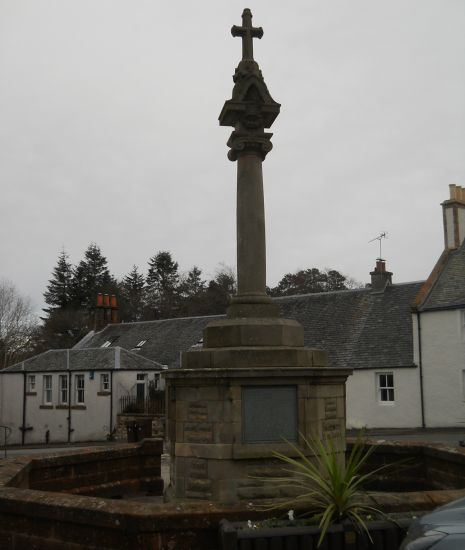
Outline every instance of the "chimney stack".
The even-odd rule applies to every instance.
[[[384,291],[387,286],[392,284],[392,272],[386,271],[386,267],[385,260],[378,258],[376,261],[376,266],[374,271],[370,272],[371,278],[371,287],[373,291]]]
[[[454,184],[449,185],[450,193],[450,198],[442,203],[443,213],[444,235],[445,249],[455,249],[460,247],[465,238],[465,188]]]
[[[119,323],[119,316],[118,312],[119,308],[117,298],[115,295],[111,295],[99,293],[97,295],[94,319],[94,330],[101,330],[105,325]]]

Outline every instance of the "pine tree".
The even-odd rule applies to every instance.
[[[204,301],[205,301],[206,283],[202,278],[202,271],[197,266],[193,266],[186,276],[185,275],[179,286],[181,302],[180,302],[181,316],[191,316],[202,315],[205,308]]]
[[[44,300],[50,307],[43,310],[50,315],[51,312],[57,309],[63,309],[69,306],[71,302],[72,265],[68,261],[69,256],[66,253],[64,249],[59,255],[57,264],[52,273],[52,277],[48,282],[47,288],[44,294]]]
[[[107,260],[102,254],[100,247],[94,243],[91,243],[85,252],[83,259],[74,270],[72,284],[72,296],[74,308],[79,309],[92,310],[96,302],[96,297],[98,293],[114,293],[116,286],[116,282],[110,274],[107,264]]]
[[[120,288],[120,315],[122,320],[126,322],[140,321],[143,317],[145,298],[145,280],[143,275],[139,273],[137,266],[135,264],[131,271],[124,277],[119,286]]]
[[[147,317],[156,319],[173,317],[179,314],[179,282],[178,263],[173,260],[170,252],[164,251],[160,251],[148,261],[149,268],[146,280],[147,290]]]

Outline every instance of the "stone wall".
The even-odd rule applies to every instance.
[[[209,502],[188,503],[184,502],[160,504],[147,499],[143,502],[110,499],[71,493],[80,486],[80,475],[101,471],[104,477],[116,465],[121,474],[132,480],[136,470],[135,465],[138,460],[144,472],[155,472],[161,452],[161,442],[146,440],[138,444],[128,444],[104,450],[78,452],[73,455],[47,457],[22,457],[0,461],[0,549],[80,550],[131,549],[150,550],[218,550],[218,526],[221,519],[226,518],[230,521],[256,519],[269,516],[269,512],[255,509],[249,505],[226,506]],[[384,511],[428,510],[465,495],[465,489],[385,494],[377,493],[369,495],[369,504]],[[436,473],[446,471],[453,462],[457,467],[457,475],[465,470],[465,450],[415,445],[427,459],[435,460]],[[382,452],[401,455],[400,444],[383,446],[374,457],[380,459]],[[87,488],[100,484],[99,479],[87,478]],[[130,470],[123,475],[125,461]],[[45,486],[55,491],[51,492],[38,488]],[[282,515],[283,511],[275,510],[274,515]],[[61,486],[67,493],[56,491]],[[57,485],[53,486],[53,478]]]
[[[136,422],[147,419],[151,419],[152,425],[152,437],[161,438],[163,439],[165,434],[165,415],[150,415],[150,416],[143,414],[118,414],[114,439],[118,441],[127,441],[127,422]]]

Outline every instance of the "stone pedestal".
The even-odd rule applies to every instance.
[[[281,491],[265,481],[270,475],[281,476],[283,464],[273,458],[273,450],[289,454],[290,450],[284,439],[302,444],[302,437],[331,437],[336,443],[336,447],[341,454],[345,448],[345,382],[350,370],[324,367],[325,354],[318,350],[263,347],[263,349],[237,348],[187,352],[183,358],[183,364],[193,367],[166,372],[167,392],[167,429],[171,458],[171,485],[168,498],[187,499],[200,499],[228,503],[284,496]]]

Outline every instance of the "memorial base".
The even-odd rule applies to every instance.
[[[283,438],[302,446],[302,438],[326,437],[334,440],[337,452],[343,453],[345,449],[345,380],[352,370],[326,368],[326,354],[320,350],[301,348],[269,348],[205,349],[184,353],[183,364],[192,367],[168,371],[166,375],[167,395],[167,430],[169,451],[171,456],[171,485],[167,492],[168,499],[199,499],[227,503],[244,501],[248,502],[285,496],[281,490],[266,481],[270,476],[282,476],[283,463],[273,458],[273,450],[289,454],[291,450]]]

